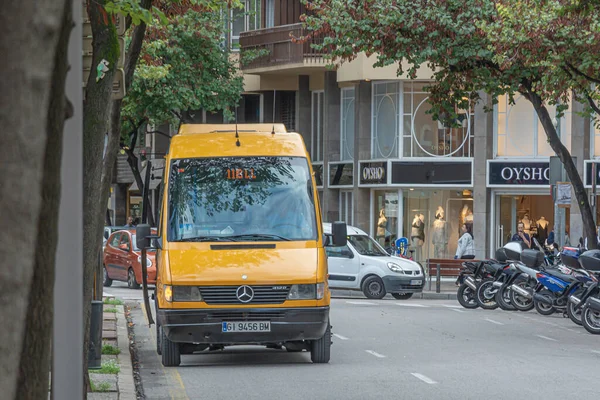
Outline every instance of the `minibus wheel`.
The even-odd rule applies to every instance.
[[[328,323],[328,326],[323,337],[317,340],[313,340],[311,344],[311,361],[314,363],[328,363],[330,360],[331,334],[331,327]]]
[[[166,367],[179,366],[181,362],[179,343],[175,343],[168,339],[162,327],[158,327],[161,334],[161,340],[162,350],[161,354],[162,358],[162,364]]]

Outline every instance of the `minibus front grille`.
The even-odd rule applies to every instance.
[[[252,312],[236,312],[218,311],[216,312],[212,312],[208,314],[207,318],[212,320],[225,321],[250,321],[255,320],[260,321],[277,319],[281,319],[285,317],[285,311]]]
[[[237,295],[240,286],[212,286],[210,287],[199,287],[202,298],[207,304],[281,304],[287,299],[290,288],[289,286],[249,286],[252,290],[252,300],[243,302],[239,299]]]

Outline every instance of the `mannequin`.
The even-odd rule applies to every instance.
[[[464,205],[462,210],[461,211],[460,215],[459,232],[459,237],[462,233],[461,231],[462,225],[466,222],[473,222],[473,214],[468,205]]]
[[[385,210],[383,207],[380,211],[377,226],[377,239],[380,244],[384,247],[385,247],[385,236],[387,224],[387,219],[385,215]]]
[[[548,236],[548,227],[549,223],[548,222],[543,215],[536,221],[537,229],[537,236],[538,234],[537,240],[541,243],[545,243],[546,240]]]
[[[528,213],[525,213],[525,214],[522,219],[521,222],[523,222],[524,226],[524,232],[530,235],[531,227],[531,222]]]
[[[415,249],[415,260],[421,260],[421,249],[423,245],[425,239],[424,232],[424,214],[415,214],[411,227],[411,238],[412,244]]]
[[[444,210],[440,205],[437,210],[435,215],[436,219],[432,226],[432,242],[434,246],[434,258],[446,258],[446,252],[448,240],[446,233],[446,222],[444,219]]]

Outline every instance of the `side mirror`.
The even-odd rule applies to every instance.
[[[138,224],[136,227],[136,244],[139,249],[145,249],[150,247],[150,240],[149,236],[151,235],[151,230],[150,225],[146,224]]]
[[[332,238],[333,246],[337,247],[341,247],[346,246],[347,242],[347,227],[346,223],[341,221],[337,221],[332,223]]]

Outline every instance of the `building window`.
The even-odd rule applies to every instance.
[[[230,22],[229,32],[230,32],[229,38],[230,50],[239,51],[239,39],[241,32],[260,29],[260,0],[246,0],[242,2],[244,6],[244,9],[236,8],[231,9],[229,14]]]
[[[514,98],[515,104],[510,106],[508,96],[499,96],[495,111],[494,132],[497,157],[536,157],[545,158],[555,154],[548,142],[545,131],[530,101],[519,95]],[[564,145],[570,150],[571,146],[571,129],[572,113],[568,109],[560,120],[560,125],[556,124],[556,106],[546,105],[549,113],[553,118],[559,134]]]
[[[350,189],[350,191],[339,191],[339,220],[345,222],[349,225],[353,225],[353,193]]]
[[[402,153],[403,157],[472,157],[473,151],[473,132],[474,112],[458,111],[460,127],[456,128],[445,127],[442,123],[434,120],[428,112],[431,108],[428,102],[429,95],[424,89],[430,82],[416,82],[408,81],[403,83],[403,100]]]
[[[311,161],[323,161],[323,123],[324,117],[323,113],[324,107],[323,101],[324,91],[312,91],[311,120]]]
[[[266,24],[265,28],[269,28],[274,27],[275,23],[274,24],[275,18],[275,0],[266,0]]]
[[[400,111],[400,82],[389,82],[385,83],[373,83],[372,132],[372,158],[377,159],[396,158],[398,155],[399,115]]]
[[[353,160],[354,156],[354,143],[355,121],[354,123],[355,115],[355,88],[344,88],[341,93],[342,97],[341,124],[341,161]]]

